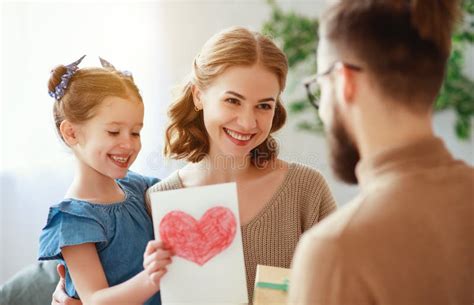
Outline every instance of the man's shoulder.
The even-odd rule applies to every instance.
[[[363,208],[364,203],[366,199],[364,195],[360,194],[358,196],[348,203],[344,205],[335,212],[324,219],[318,224],[304,234],[304,238],[310,240],[323,240],[326,242],[330,240],[341,242],[354,228],[354,223]]]

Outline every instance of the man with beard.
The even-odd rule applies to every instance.
[[[463,162],[454,159],[441,140],[434,135],[432,124],[432,110],[434,101],[441,87],[450,50],[451,32],[458,15],[459,2],[451,0],[391,0],[342,0],[332,5],[320,22],[320,42],[318,48],[318,83],[321,88],[320,113],[327,130],[331,153],[333,169],[340,178],[349,183],[359,183],[361,191],[355,199],[307,233],[299,243],[293,262],[288,304],[472,304],[474,300],[473,254],[474,236],[474,169]]]

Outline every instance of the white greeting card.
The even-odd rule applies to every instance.
[[[200,187],[188,188],[152,193],[150,197],[152,205],[152,213],[154,226],[155,238],[164,242],[172,247],[175,253],[172,264],[168,267],[168,271],[160,282],[162,305],[189,304],[248,304],[246,278],[238,207],[237,188],[235,183],[227,183]]]

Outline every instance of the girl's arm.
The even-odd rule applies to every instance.
[[[65,266],[62,264],[58,264],[57,267],[57,272],[60,278],[55,290],[53,293],[52,298],[51,305],[82,305],[82,301],[74,299],[70,297],[66,294],[65,287]]]
[[[142,304],[152,296],[159,290],[159,281],[166,271],[165,267],[171,262],[169,251],[164,250],[162,243],[152,241],[148,245],[144,255],[145,259],[144,264],[146,269],[127,281],[115,286],[109,287],[94,243],[87,243],[78,245],[63,247],[62,253],[67,265],[76,289],[84,305],[85,304]]]

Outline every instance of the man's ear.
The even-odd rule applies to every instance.
[[[355,74],[356,72],[345,66],[342,64],[337,68],[336,72],[338,75],[338,92],[340,99],[344,104],[348,105],[353,103],[355,99],[356,89],[357,87]]]
[[[73,146],[78,143],[78,134],[77,125],[73,124],[69,121],[67,120],[63,120],[60,125],[60,132],[62,136],[62,137],[68,146]]]
[[[343,90],[344,98],[347,102],[352,103],[354,100],[356,90],[356,86],[355,71],[354,71],[350,69],[345,66],[342,66],[342,72],[344,81],[344,85]]]
[[[192,85],[192,89],[193,101],[195,108],[195,109],[200,110],[203,108],[201,99],[202,93],[202,92],[196,85]]]

